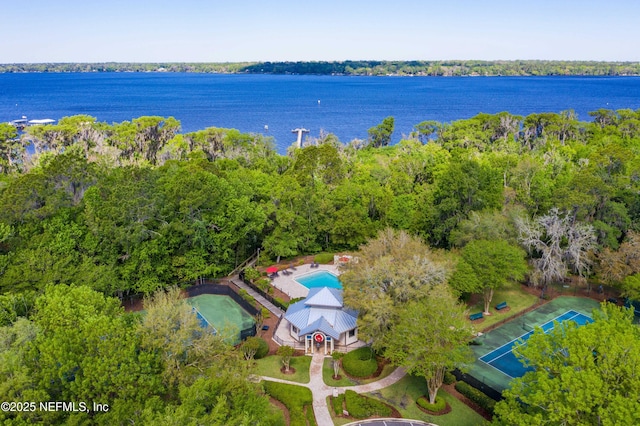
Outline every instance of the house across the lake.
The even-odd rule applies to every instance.
[[[343,307],[342,290],[336,288],[321,287],[309,289],[309,293],[305,299],[289,306],[284,318],[288,323],[290,336],[297,342],[304,344],[305,353],[312,353],[322,350],[326,354],[330,354],[336,349],[344,349],[358,341],[357,328],[357,312]]]

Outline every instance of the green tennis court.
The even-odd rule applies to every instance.
[[[228,296],[211,294],[204,294],[187,299],[190,304],[195,307],[211,326],[213,326],[220,335],[228,337],[234,344],[239,342],[240,338],[240,332],[253,327],[255,323],[254,318],[232,299]]]
[[[596,300],[576,297],[562,296],[527,313],[510,321],[499,327],[475,339],[476,345],[471,346],[476,359],[467,373],[481,382],[499,392],[507,388],[512,378],[508,373],[505,366],[496,366],[487,361],[487,357],[491,358],[492,354],[502,355],[499,348],[507,348],[509,343],[530,333],[537,326],[551,328],[554,320],[561,321],[566,317],[583,324],[589,321],[584,318],[591,318],[593,309],[600,308]]]

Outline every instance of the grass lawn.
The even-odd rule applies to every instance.
[[[379,391],[373,392],[367,395],[380,399],[398,409],[404,418],[420,420],[427,422],[431,422],[440,426],[475,426],[485,424],[485,419],[473,410],[461,402],[453,396],[447,393],[441,388],[438,393],[438,396],[443,398],[449,403],[452,408],[451,412],[445,415],[437,416],[430,415],[423,412],[417,406],[416,401],[420,396],[429,394],[428,392],[425,379],[407,375],[398,382],[390,386]]]
[[[253,370],[253,374],[286,380],[301,383],[307,383],[310,381],[309,370],[311,361],[311,357],[307,356],[303,356],[291,357],[290,366],[296,370],[295,374],[284,374],[279,371],[282,365],[280,356],[272,355],[255,361],[255,366]]]
[[[537,302],[538,297],[525,292],[521,288],[519,284],[513,286],[501,289],[495,291],[489,311],[492,315],[488,316],[484,315],[484,321],[474,324],[476,331],[482,331],[488,327],[514,315],[533,305]],[[483,311],[485,305],[481,297],[475,305],[470,306],[470,313],[472,314]],[[494,308],[496,304],[506,301],[510,309],[507,311],[501,310],[499,311]]]
[[[312,404],[313,402],[312,393],[310,389],[301,386],[279,383],[277,382],[263,381],[263,387],[270,396],[283,403],[289,411],[290,421],[290,426],[317,426]]]
[[[340,371],[341,379],[337,381],[333,379],[333,373],[332,358],[325,358],[323,365],[323,379],[324,383],[330,386],[336,387],[351,386],[365,384],[377,381],[391,374],[396,368],[390,364],[386,364],[378,377],[367,379],[352,379],[347,376],[341,366]]]

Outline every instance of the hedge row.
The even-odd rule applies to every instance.
[[[445,409],[446,407],[446,401],[440,397],[436,397],[435,404],[430,404],[427,397],[421,397],[417,399],[417,404],[421,407],[432,412],[437,413]]]
[[[307,426],[307,420],[311,426],[316,426],[315,416],[314,418],[312,405],[313,400],[311,391],[307,388],[299,386],[285,384],[276,382],[264,381],[263,384],[265,392],[275,399],[283,403],[289,411],[290,417],[290,426]],[[306,418],[304,413],[305,407],[307,411]]]
[[[376,357],[369,347],[362,347],[346,354],[342,359],[342,365],[345,372],[351,376],[360,378],[372,376],[377,371],[378,367]]]
[[[245,275],[242,281],[251,288],[260,294],[266,299],[278,307],[286,311],[287,307],[284,301],[276,297],[274,297],[263,290],[258,286],[249,280]]]
[[[481,391],[462,381],[458,381],[455,385],[455,389],[457,390],[491,414],[493,414],[496,401],[485,394]]]
[[[254,298],[250,295],[249,295],[247,291],[243,289],[239,289],[237,293],[245,300],[251,304],[251,305],[255,306],[256,302]]]
[[[385,404],[377,400],[359,394],[351,390],[345,391],[346,408],[350,415],[355,418],[360,419],[368,418],[372,416],[389,417],[392,413],[392,409]]]

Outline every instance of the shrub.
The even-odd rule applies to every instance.
[[[254,359],[259,359],[263,358],[268,355],[269,350],[269,346],[267,342],[263,339],[261,338],[257,338],[259,343],[257,350],[254,356]]]
[[[305,299],[305,297],[297,297],[299,298],[295,298],[289,299],[291,300],[287,303],[290,305],[298,302]]]
[[[449,385],[450,385],[456,382],[456,377],[450,372],[446,372],[443,379],[443,383]]]
[[[250,295],[249,295],[247,291],[243,289],[239,289],[237,293],[238,293],[238,295],[248,302],[253,305],[255,305],[255,299]]]
[[[283,403],[289,411],[291,421],[290,426],[307,426],[304,410],[307,406],[307,416],[310,410],[313,422],[310,422],[311,425],[316,425],[313,415],[312,403],[313,401],[311,391],[305,387],[267,381],[263,381],[265,392],[275,399]]]
[[[462,381],[458,381],[455,385],[455,389],[457,390],[491,414],[493,414],[494,409],[496,401],[491,398],[479,390]]]
[[[271,286],[271,281],[267,278],[261,278],[257,280],[256,279],[255,284],[258,288],[264,292],[268,292],[270,290]]]
[[[249,267],[244,270],[244,274],[245,278],[251,281],[256,279],[260,277],[260,272],[253,268]]]
[[[372,376],[377,371],[378,367],[376,358],[370,348],[366,347],[362,347],[346,354],[342,359],[342,366],[346,373],[354,377],[358,377],[359,378]]]
[[[272,303],[284,310],[286,310],[287,309],[290,302],[286,302],[282,299],[277,297],[273,297],[273,299]]]
[[[262,307],[260,312],[262,316],[263,320],[266,320],[270,318],[271,317],[271,313],[270,312],[267,308],[263,307]]]
[[[325,264],[332,263],[334,258],[334,254],[332,253],[320,253],[314,256],[314,261],[317,263]]]
[[[436,413],[442,411],[446,408],[446,402],[443,398],[437,397],[434,404],[429,403],[428,397],[421,397],[417,399],[417,404],[421,407],[429,411]]]
[[[358,394],[354,391],[348,389],[345,393],[346,408],[350,415],[356,418],[362,419],[374,416],[387,417],[392,414],[392,409],[382,402],[366,396]]]
[[[343,411],[343,405],[345,398],[345,394],[341,394],[337,396],[339,397],[332,398],[332,405],[334,412],[336,416],[342,415]]]

